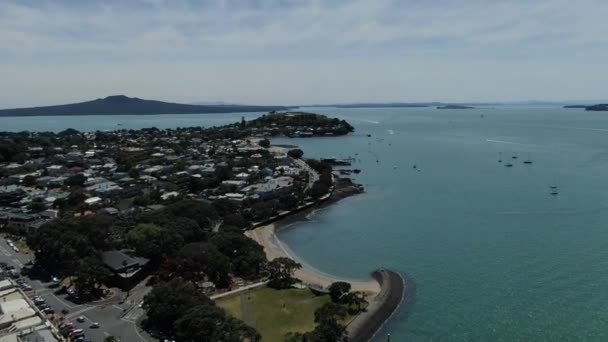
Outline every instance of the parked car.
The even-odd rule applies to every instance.
[[[100,327],[99,323],[97,322],[93,322],[90,326],[91,329],[95,329]]]

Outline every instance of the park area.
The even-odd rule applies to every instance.
[[[317,296],[309,289],[295,289],[295,288],[280,290],[265,287],[261,287],[232,296],[219,299],[215,303],[233,316],[253,327],[261,334],[263,342],[282,342],[287,332],[305,332],[312,331],[315,327],[314,312],[326,303],[332,302],[330,296],[326,295]],[[354,317],[348,316],[343,324],[350,322]]]

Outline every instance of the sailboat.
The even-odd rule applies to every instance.
[[[523,162],[525,164],[532,164],[532,162],[530,158],[530,154],[528,154],[528,159]]]
[[[502,163],[502,154],[503,153],[499,152],[499,156],[498,163]]]

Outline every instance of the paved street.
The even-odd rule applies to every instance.
[[[48,305],[55,310],[57,316],[61,316],[61,312],[65,309],[69,311],[66,318],[72,322],[79,328],[84,329],[86,337],[93,342],[102,342],[105,337],[111,335],[117,337],[123,342],[150,342],[157,341],[138,328],[136,322],[140,320],[144,313],[138,306],[149,289],[143,285],[139,285],[131,291],[131,295],[125,303],[119,304],[125,293],[113,288],[114,295],[100,302],[84,304],[77,304],[72,302],[63,295],[55,295],[54,289],[48,288],[50,284],[24,277],[33,289],[32,296],[37,295],[43,297]],[[34,257],[30,254],[14,252],[6,243],[4,237],[0,241],[0,261],[20,269]],[[100,324],[99,328],[89,328],[94,321]],[[85,318],[85,322],[80,323],[75,319],[81,316]]]
[[[308,183],[307,184],[305,188],[305,190],[309,190],[313,185],[315,182],[319,180],[319,175],[317,171],[316,171],[307,164],[304,160],[300,159],[294,159],[294,163],[300,168],[306,171],[309,175]]]

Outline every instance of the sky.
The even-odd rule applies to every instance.
[[[495,101],[605,99],[608,74],[608,1],[603,0],[466,0],[202,0],[198,1],[160,0],[0,0],[0,108],[5,108],[77,102],[118,94],[175,102],[222,101],[233,103],[292,105],[354,102]]]

